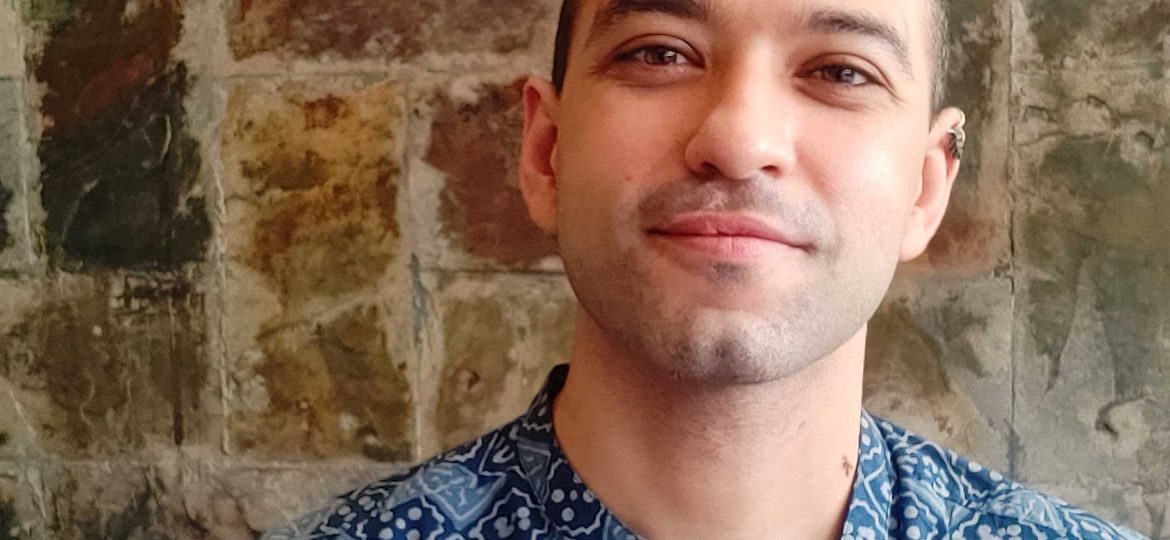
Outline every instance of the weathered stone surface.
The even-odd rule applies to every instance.
[[[199,472],[190,465],[172,461],[158,466],[144,466],[116,463],[53,465],[46,469],[44,483],[52,498],[50,521],[51,537],[56,539],[115,538],[132,540],[164,538],[240,540],[253,537],[253,533],[231,513],[229,507],[218,513],[207,512],[219,509],[196,504],[205,502],[202,486],[195,481]]]
[[[952,277],[969,276],[984,276],[1001,271],[1010,264],[1010,204],[1007,175],[1007,125],[1010,82],[1010,0],[953,0],[948,3],[950,29],[950,67],[946,80],[945,105],[958,107],[966,113],[968,141],[961,167],[944,221],[926,253],[906,269],[918,272],[924,271]]]
[[[506,78],[499,81],[470,78],[457,78],[418,86],[411,95],[413,125],[426,127],[415,131],[411,145],[412,155],[418,156],[411,164],[412,209],[419,239],[417,250],[424,268],[459,269],[541,268],[557,269],[556,244],[532,223],[518,186],[518,166],[523,118],[522,90],[524,78]]]
[[[258,338],[261,356],[254,363],[244,359],[237,368],[258,379],[259,385],[254,390],[264,396],[251,396],[244,388],[231,422],[234,446],[238,449],[277,458],[318,458],[336,455],[359,454],[378,461],[407,462],[413,459],[414,408],[411,389],[413,362],[403,354],[392,355],[386,335],[390,321],[381,316],[375,306],[359,306],[330,320],[271,329]]]
[[[343,467],[300,469],[278,468],[258,469],[226,464],[205,463],[168,456],[149,466],[118,464],[71,464],[50,466],[44,474],[44,486],[49,498],[50,539],[92,538],[129,539],[251,540],[264,530],[281,525],[311,509],[323,506],[334,496],[396,471],[386,467]],[[0,475],[0,490],[5,485]]]
[[[1011,380],[1012,287],[1009,279],[939,283],[900,279],[869,326],[865,381],[865,405],[871,411],[994,469],[1007,472],[1010,466],[1009,451],[1011,416]]]
[[[403,123],[400,85],[352,79],[310,82],[242,83],[232,87],[222,134],[227,173],[229,271],[225,336],[233,377],[231,430],[234,450],[272,458],[299,459],[356,454],[383,461],[410,461],[414,456],[413,356],[410,348],[409,271],[398,215]]]
[[[1144,495],[1127,483],[1121,482],[1104,482],[1091,488],[1074,484],[1045,484],[1035,485],[1036,489],[1056,496],[1079,507],[1095,509],[1098,514],[1116,523],[1120,523],[1149,536],[1153,540],[1170,540],[1170,530],[1166,529],[1170,498],[1167,494]]]
[[[401,471],[402,466],[384,466],[365,464],[361,466],[338,465],[329,467],[297,468],[251,468],[211,465],[197,482],[187,482],[187,489],[196,495],[196,507],[208,509],[199,512],[205,516],[215,515],[238,516],[235,521],[245,524],[248,530],[261,531],[283,526],[308,512],[331,505],[335,497],[376,480]],[[220,517],[219,522],[230,521]]]
[[[42,518],[45,494],[41,482],[40,470],[31,464],[26,465],[14,463],[0,462],[0,539],[9,540],[22,540],[26,538],[47,538]],[[2,446],[2,436],[0,436],[0,446]]]
[[[309,309],[314,300],[344,297],[371,290],[384,278],[393,262],[403,263],[402,229],[398,220],[403,127],[401,87],[395,83],[371,83],[353,78],[313,83],[242,83],[232,87],[222,134],[225,159],[229,172],[224,184],[229,200],[229,256],[258,273],[279,296],[282,304],[291,310]]]
[[[1017,258],[1016,389],[1017,473],[1024,481],[1078,485],[1090,490],[1120,482],[1142,497],[1160,496],[1170,490],[1170,377],[1170,344],[1166,337],[1170,322],[1170,225],[1165,217],[1170,207],[1170,93],[1158,75],[1142,68],[1091,74],[1066,71],[1020,78],[1015,183],[1018,196],[1015,210]]]
[[[23,63],[20,51],[19,31],[20,27],[20,17],[17,11],[15,2],[0,2],[0,78],[19,78],[23,76]]]
[[[30,53],[36,60],[34,78],[45,87],[40,102],[44,132],[39,149],[46,244],[53,259],[67,268],[108,268],[167,269],[202,259],[210,230],[199,180],[200,163],[197,141],[188,134],[184,103],[189,79],[184,65],[169,58],[181,32],[181,7],[177,0],[144,3],[128,0],[96,2],[32,2],[30,18],[52,22],[38,24],[45,29],[43,50]]]
[[[28,266],[31,261],[27,232],[27,199],[24,195],[23,181],[22,120],[23,111],[18,87],[15,82],[0,80],[0,271],[21,269]]]
[[[342,3],[325,0],[235,0],[231,9],[229,42],[234,55],[238,60],[264,54],[325,60],[333,58],[375,58],[389,60],[412,61],[425,54],[478,54],[506,55],[526,52],[544,21],[556,18],[558,2],[547,0],[429,0],[389,3],[370,0],[350,0]]]
[[[36,303],[26,298],[22,310],[0,319],[0,381],[7,381],[14,403],[9,405],[18,415],[0,421],[0,427],[17,434],[34,431],[17,439],[51,453],[70,458],[135,454],[157,445],[162,447],[209,442],[209,426],[218,411],[214,410],[214,383],[205,349],[204,293],[193,286],[190,276],[130,276],[62,277],[54,283],[24,283],[33,289]]]
[[[1170,59],[1170,2],[1163,0],[1108,0],[1095,2],[1055,0],[1016,0],[1015,62],[1018,68],[1050,67],[1117,67],[1165,63]]]
[[[428,456],[467,441],[514,418],[524,411],[541,386],[551,367],[567,361],[577,305],[565,277],[497,274],[482,276],[435,274],[423,275],[428,307],[421,380],[422,456]]]

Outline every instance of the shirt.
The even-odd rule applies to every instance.
[[[342,496],[326,509],[307,515],[287,528],[264,535],[268,540],[343,539],[415,540],[426,539],[638,539],[579,478],[560,449],[553,432],[552,405],[568,374],[568,364],[555,367],[527,412],[513,422],[401,474],[378,481]],[[842,540],[907,539],[1141,539],[1136,532],[1115,526],[1074,507],[1021,486],[996,473],[862,410],[858,466],[842,535]]]

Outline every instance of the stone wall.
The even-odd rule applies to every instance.
[[[551,245],[528,222],[515,184],[522,76],[548,70],[558,0],[85,0],[0,0],[0,538],[248,538],[350,487],[403,467],[503,422],[521,411],[551,366],[566,357],[574,304]],[[904,268],[872,327],[866,405],[995,468],[1164,540],[1170,535],[1170,176],[1170,3],[1163,0],[955,0],[951,100],[967,109],[973,140],[948,218],[926,257]]]

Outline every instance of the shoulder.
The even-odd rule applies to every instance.
[[[366,538],[386,540],[458,537],[469,534],[478,537],[512,537],[524,530],[536,537],[541,525],[528,503],[531,490],[519,467],[512,435],[517,426],[512,423],[402,473],[369,484],[336,499],[327,508],[307,514],[282,529],[270,531],[262,537],[267,540],[296,540],[342,538]]]
[[[890,531],[899,538],[1044,539],[1068,538],[1092,540],[1139,539],[1145,538],[1134,531],[1113,524],[1058,499],[1025,487],[992,470],[881,419],[876,420],[887,447],[895,478],[892,496]]]

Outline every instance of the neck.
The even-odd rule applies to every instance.
[[[798,373],[781,380],[745,385],[706,385],[699,381],[681,380],[624,351],[609,340],[585,313],[580,313],[568,378],[554,405],[555,433],[575,471],[621,521],[646,538],[777,538],[777,530],[792,538],[839,538],[853,484],[858,445],[865,332],[864,328],[837,350]]]

